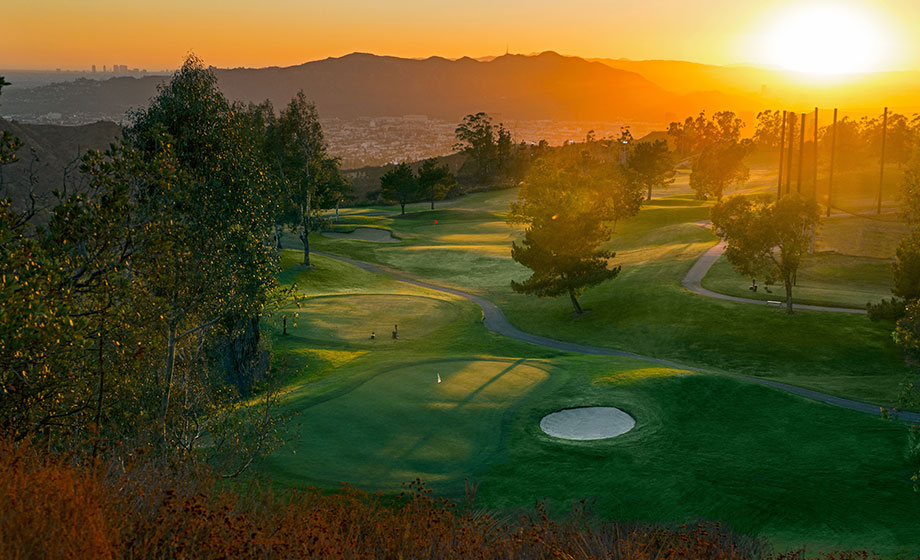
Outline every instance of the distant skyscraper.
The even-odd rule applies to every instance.
[[[107,68],[106,65],[103,65],[103,69],[102,72],[105,73],[107,72]]]

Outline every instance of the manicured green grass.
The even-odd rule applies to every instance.
[[[511,322],[528,332],[571,341],[626,350],[692,365],[774,379],[875,404],[895,406],[907,369],[890,334],[894,326],[884,322],[875,323],[862,316],[810,312],[789,316],[774,308],[714,300],[687,292],[679,284],[693,263],[717,238],[708,230],[692,223],[709,219],[709,205],[684,196],[653,200],[635,217],[617,224],[617,234],[610,244],[624,270],[617,279],[586,291],[581,304],[592,312],[582,317],[573,316],[567,298],[543,299],[511,293],[510,280],[526,278],[530,271],[510,260],[510,244],[521,232],[502,221],[509,193],[501,191],[490,211],[486,194],[478,194],[473,207],[465,208],[461,198],[449,209],[416,212],[405,217],[381,216],[350,219],[391,229],[404,241],[387,245],[345,240],[317,239],[315,247],[388,266],[414,276],[486,296],[501,307]],[[880,274],[863,271],[855,274],[874,278],[861,281],[877,294],[882,292]],[[834,283],[834,278],[814,278],[815,284]],[[823,275],[820,265],[813,272]]]
[[[846,256],[833,253],[816,253],[805,258],[798,272],[796,285],[793,291],[794,303],[828,306],[850,307],[864,309],[869,302],[874,303],[891,296],[892,277],[891,272],[892,260]],[[713,291],[734,296],[762,300],[786,300],[783,285],[765,286],[761,278],[758,283],[758,292],[750,291],[751,279],[739,275],[723,255],[713,266],[702,282],[704,287]]]
[[[278,483],[335,488],[343,480],[371,490],[396,491],[400,483],[420,477],[444,495],[461,499],[467,477],[478,485],[478,505],[501,509],[523,507],[546,498],[555,510],[565,510],[573,499],[588,498],[603,517],[669,523],[692,522],[701,518],[719,520],[744,533],[764,535],[778,548],[792,548],[808,542],[810,551],[847,547],[876,549],[886,554],[905,553],[920,547],[916,524],[920,503],[911,491],[904,429],[893,422],[808,401],[783,392],[731,379],[658,368],[630,360],[560,354],[493,335],[481,326],[479,309],[464,300],[406,285],[317,255],[313,271],[300,268],[295,251],[285,251],[283,279],[307,296],[289,309],[288,336],[280,335],[280,312],[268,319],[267,333],[273,341],[273,362],[296,361],[304,367],[290,378],[282,404],[291,419],[284,429],[284,444],[261,466],[261,474]],[[636,429],[620,437],[600,442],[568,442],[548,437],[539,430],[539,419],[551,411],[585,405],[619,406],[637,420]],[[398,320],[401,338],[368,339],[364,334],[379,323],[385,327]]]

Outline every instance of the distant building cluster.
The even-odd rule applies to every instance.
[[[125,74],[143,74],[147,73],[147,69],[143,68],[130,68],[126,65],[122,64],[113,64],[110,72],[106,65],[102,65],[102,73]],[[97,65],[93,64],[92,67],[92,73],[97,73]]]

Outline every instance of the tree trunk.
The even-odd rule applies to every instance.
[[[570,298],[576,313],[582,315],[583,311],[575,295],[574,290],[570,289],[569,292]]]
[[[401,214],[404,215],[405,215],[405,202],[402,202],[400,203],[401,207]]]
[[[309,238],[308,240],[311,225],[310,221],[311,201],[312,196],[308,196],[305,207],[301,209],[302,213],[301,236],[300,235],[302,241],[304,254],[303,265],[310,266]]]
[[[302,241],[303,245],[303,249],[304,255],[303,264],[306,266],[310,266],[310,257],[309,240],[308,238],[309,232],[305,227],[300,237]]]
[[[787,277],[784,281],[786,294],[786,312],[791,315],[793,312],[792,291],[793,287],[791,278]]]
[[[99,380],[96,408],[94,419],[94,423],[96,427],[96,433],[93,442],[92,453],[92,457],[96,458],[101,429],[101,420],[104,392],[105,369],[103,359],[103,340],[101,326],[98,335],[99,337],[97,351],[98,351],[97,360]]]
[[[650,185],[648,188],[647,199],[645,200],[650,201],[652,197],[652,188]]]
[[[430,202],[431,206],[431,210],[434,210],[435,208],[434,204],[435,202],[434,198],[431,198]]]
[[[171,386],[174,369],[177,339],[177,325],[171,321],[168,327],[167,353],[164,379],[165,381],[165,390],[161,402],[157,427],[161,444],[165,444],[166,438],[166,417],[168,410],[170,399]]]

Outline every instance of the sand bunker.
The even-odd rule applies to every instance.
[[[635,425],[635,420],[628,414],[616,408],[610,407],[584,407],[563,410],[549,414],[541,420],[540,425],[542,431],[551,436],[564,439],[585,441],[612,438],[623,434],[631,430]]]
[[[393,236],[391,231],[385,229],[365,227],[359,227],[351,232],[322,232],[325,237],[354,239],[380,243],[396,243],[401,240]]]

